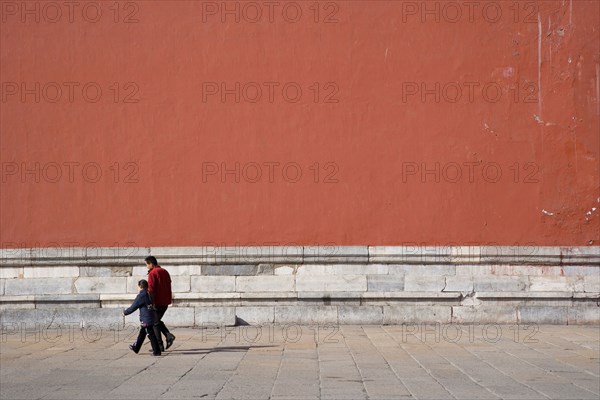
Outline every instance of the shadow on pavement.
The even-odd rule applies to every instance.
[[[174,355],[184,355],[205,354],[215,352],[232,352],[247,351],[250,349],[276,347],[278,347],[274,345],[262,345],[258,346],[228,346],[209,348],[185,349],[178,349],[172,350],[168,352]]]

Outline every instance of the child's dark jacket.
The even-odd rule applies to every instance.
[[[149,305],[152,305],[152,300],[147,290],[143,289],[138,294],[132,305],[124,311],[124,315],[128,315],[134,312],[138,309],[140,310],[140,321],[148,326],[153,326],[155,319],[155,311],[148,308]]]

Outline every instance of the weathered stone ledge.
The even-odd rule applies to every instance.
[[[127,266],[139,265],[145,256],[152,254],[164,265],[214,264],[319,264],[336,263],[359,264],[365,263],[418,264],[506,264],[533,265],[573,265],[600,264],[600,246],[578,247],[527,246],[369,246],[302,246],[290,244],[286,246],[180,247],[134,247],[112,248],[105,247],[87,248],[8,248],[0,249],[0,266],[112,266],[116,265]]]

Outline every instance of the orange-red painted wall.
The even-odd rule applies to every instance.
[[[600,101],[600,1],[559,1],[523,2],[403,2],[397,1],[259,2],[145,1],[65,4],[61,2],[1,2],[0,48],[1,64],[1,240],[4,247],[81,244],[158,246],[274,244],[468,244],[598,245],[600,225],[599,161]],[[239,173],[221,175],[223,168],[234,170],[239,162]]]

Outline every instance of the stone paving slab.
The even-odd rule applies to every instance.
[[[45,328],[3,332],[0,342],[0,399],[262,399],[283,400],[330,399],[598,399],[600,395],[600,326],[508,325],[424,325],[294,325],[275,325],[173,329],[177,337],[173,346],[160,357],[150,356],[148,343],[137,356],[126,347],[136,334],[134,325],[120,330],[78,329],[56,326]]]

